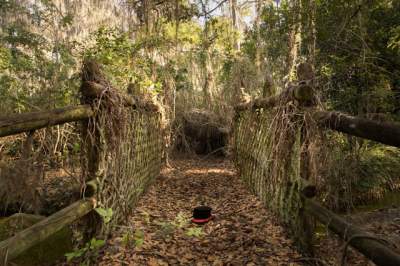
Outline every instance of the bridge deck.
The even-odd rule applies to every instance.
[[[301,257],[293,248],[290,240],[284,236],[283,229],[273,222],[272,217],[262,205],[260,201],[246,190],[245,186],[240,180],[229,161],[219,160],[205,160],[180,159],[171,162],[171,168],[165,169],[160,177],[140,201],[134,214],[131,218],[129,228],[122,228],[109,242],[104,252],[99,259],[99,265],[111,265],[115,262],[119,265],[299,265],[296,261]],[[199,205],[203,202],[214,209],[215,219],[203,226],[201,230],[196,225],[186,222],[191,218],[192,208]],[[123,236],[130,232],[131,236],[138,243],[144,240],[142,245],[133,247],[134,240],[130,241],[131,246],[124,244]]]

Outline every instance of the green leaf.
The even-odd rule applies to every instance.
[[[86,249],[84,248],[77,250],[73,252],[67,253],[64,255],[67,259],[67,262],[69,262],[75,258],[78,258],[82,256],[86,251]]]
[[[79,153],[81,148],[80,147],[80,143],[79,142],[75,142],[73,145],[73,152],[75,153]]]
[[[144,220],[146,224],[150,224],[150,214],[147,212],[143,211],[142,214],[144,218]]]
[[[64,17],[62,18],[61,23],[62,21],[62,26],[66,27],[67,26],[71,25],[73,22],[73,18],[74,18],[73,14],[69,13]]]
[[[185,213],[179,212],[175,219],[173,223],[176,227],[181,228],[185,227],[188,223],[188,217],[187,217],[183,214]]]
[[[135,232],[134,239],[136,248],[137,247],[141,247],[143,245],[144,241],[144,232],[142,230],[138,229]]]
[[[105,224],[109,223],[111,221],[113,214],[113,210],[110,208],[104,209],[106,208],[97,207],[99,208],[95,208],[95,210],[102,218]]]
[[[105,245],[105,240],[98,239],[94,238],[92,238],[90,242],[90,248],[91,250],[95,250],[100,248]]]
[[[131,237],[130,233],[126,233],[122,235],[122,241],[121,241],[123,246],[128,247],[130,245],[131,241]]]
[[[186,233],[187,236],[192,237],[199,237],[203,236],[203,232],[201,227],[196,227],[194,228],[189,228]]]

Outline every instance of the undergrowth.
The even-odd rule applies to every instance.
[[[325,203],[331,208],[342,211],[349,211],[357,206],[376,203],[384,197],[387,192],[394,191],[400,191],[400,152],[397,148],[386,146],[368,141],[356,139],[352,137],[345,137],[339,133],[329,136],[330,148],[329,163],[324,174],[325,178],[326,186],[323,190],[322,197]]]

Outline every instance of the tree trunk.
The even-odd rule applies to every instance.
[[[255,62],[257,75],[257,79],[261,82],[258,83],[262,86],[262,93],[263,97],[268,97],[274,95],[276,91],[274,82],[272,77],[272,73],[271,73],[269,61],[266,54],[265,60],[261,60],[261,50],[262,42],[260,34],[260,29],[261,17],[263,6],[263,0],[258,0],[256,3],[256,17],[254,26],[255,28],[256,37],[255,58]],[[262,74],[262,64],[263,62],[264,73],[264,77]],[[261,85],[262,81],[264,83]]]
[[[238,33],[240,32],[239,24],[237,14],[237,0],[230,0],[231,17],[232,23],[232,28],[233,32]],[[240,38],[235,34],[233,34],[233,46],[234,50],[239,51],[240,51]]]
[[[257,73],[257,77],[260,78],[261,76],[261,43],[260,28],[261,16],[262,8],[262,4],[263,0],[257,0],[256,5],[256,16],[254,24],[255,31],[256,37],[255,57],[255,62]]]
[[[294,80],[295,76],[296,63],[298,62],[299,52],[301,45],[302,40],[301,31],[302,30],[301,23],[301,5],[300,0],[293,0],[291,10],[292,11],[294,20],[293,20],[289,34],[288,43],[288,53],[286,63],[287,61],[285,73],[288,78],[288,82]]]
[[[212,88],[214,84],[213,70],[212,66],[212,62],[210,52],[211,47],[212,43],[209,39],[209,24],[207,20],[205,23],[203,34],[203,47],[204,59],[203,63],[204,79],[203,89],[204,95],[204,106],[210,107],[212,103]]]

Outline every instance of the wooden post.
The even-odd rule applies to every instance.
[[[101,137],[95,122],[98,115],[97,113],[91,120],[82,121],[82,128],[81,135],[84,149],[82,155],[82,170],[85,181],[94,180],[97,178],[99,170],[101,153]],[[86,105],[95,106],[97,100],[106,92],[108,85],[103,75],[100,65],[91,59],[85,59],[83,64],[82,73],[82,81],[80,89],[81,95],[81,103]]]
[[[245,103],[236,105],[234,108],[236,112],[239,112],[249,110],[254,110],[264,108],[268,109],[276,106],[280,104],[284,104],[290,101],[296,101],[300,102],[304,105],[309,102],[313,100],[313,87],[306,83],[300,83],[300,84],[288,88],[280,94],[276,96],[273,96],[265,98],[261,97]]]
[[[309,115],[308,107],[315,105],[313,81],[314,73],[311,65],[307,63],[302,63],[297,66],[297,75],[299,82],[303,85],[301,90],[294,91],[295,98],[298,99],[303,116],[304,121],[301,130],[300,143],[301,141],[300,170],[300,184],[298,193],[303,194],[301,193],[315,194],[315,185],[313,188],[309,185],[302,187],[305,183],[310,184],[311,172],[310,167],[310,154],[309,150],[310,142],[310,131],[307,122]],[[315,227],[315,221],[305,213],[304,205],[305,203],[301,196],[302,207],[299,211],[303,231],[304,241],[301,241],[305,252],[311,255],[313,254],[313,245],[312,245]]]
[[[83,196],[91,196],[96,197],[101,191],[101,186],[98,182],[101,176],[101,166],[104,155],[104,140],[100,130],[102,125],[99,125],[99,119],[102,111],[103,111],[99,102],[102,97],[106,97],[110,86],[105,78],[100,65],[92,59],[85,59],[83,64],[82,73],[82,81],[80,89],[81,95],[81,103],[89,105],[96,111],[95,115],[88,120],[82,122],[81,132],[82,144],[82,148],[81,163],[83,180],[82,189],[81,189]],[[84,227],[83,236],[83,241],[88,241],[101,230],[101,218],[95,213],[91,213],[82,218],[82,226]]]

